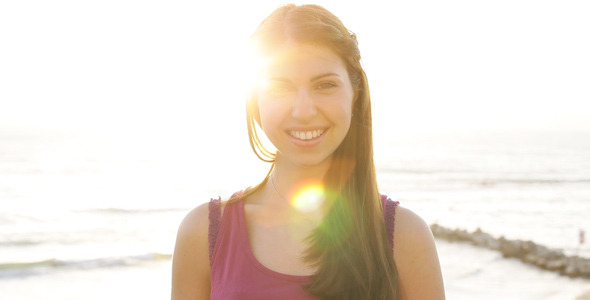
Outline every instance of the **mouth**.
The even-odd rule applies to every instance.
[[[288,131],[289,135],[294,138],[300,140],[304,141],[308,141],[316,139],[323,135],[325,131],[325,129],[319,129],[321,130],[301,131]]]

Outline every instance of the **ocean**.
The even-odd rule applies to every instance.
[[[173,135],[166,139],[139,139],[80,134],[62,134],[49,131],[25,132],[0,130],[0,300],[37,299],[169,299],[171,258],[178,226],[184,215],[192,208],[217,196],[225,197],[260,180],[268,167],[256,161],[245,139],[237,141],[238,146],[203,147],[199,144],[186,142],[196,137]],[[381,192],[416,212],[429,223],[470,230],[481,229],[497,237],[528,240],[575,255],[590,257],[590,245],[579,241],[580,230],[590,234],[590,132],[501,132],[486,132],[404,135],[376,133],[375,158]],[[461,243],[453,243],[436,239],[448,299],[573,299],[590,290],[590,280],[569,278],[525,264],[515,259],[506,259],[498,252]]]

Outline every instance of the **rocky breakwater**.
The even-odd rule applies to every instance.
[[[456,241],[469,243],[478,246],[500,251],[504,257],[511,258],[516,258],[524,262],[546,270],[557,272],[563,275],[575,278],[590,278],[590,259],[577,256],[569,256],[558,250],[548,248],[530,241],[514,240],[507,239],[503,237],[495,238],[489,234],[478,229],[472,232],[460,229],[450,229],[437,224],[432,224],[431,229],[435,237],[453,242]]]

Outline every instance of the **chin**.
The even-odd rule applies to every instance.
[[[329,165],[331,161],[330,156],[327,157],[323,156],[320,157],[316,156],[311,156],[307,157],[300,157],[291,159],[291,160],[294,164],[295,165],[302,168],[310,168],[317,167],[325,165],[329,166]]]

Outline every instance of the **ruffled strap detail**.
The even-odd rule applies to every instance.
[[[222,219],[221,206],[221,197],[216,199],[212,198],[209,203],[209,226],[208,231],[209,253],[209,261],[211,266],[216,242]],[[230,198],[231,199],[243,193],[245,191],[238,191],[233,194]]]
[[[221,222],[221,197],[216,199],[212,198],[209,203],[209,226],[208,231],[209,253],[209,258],[210,266],[212,263],[212,258],[219,229]]]
[[[393,240],[394,235],[395,213],[395,208],[399,205],[399,201],[394,201],[389,198],[385,195],[381,195],[381,200],[383,205],[384,215],[385,222],[387,231],[388,239],[392,251],[394,247],[394,238]]]

